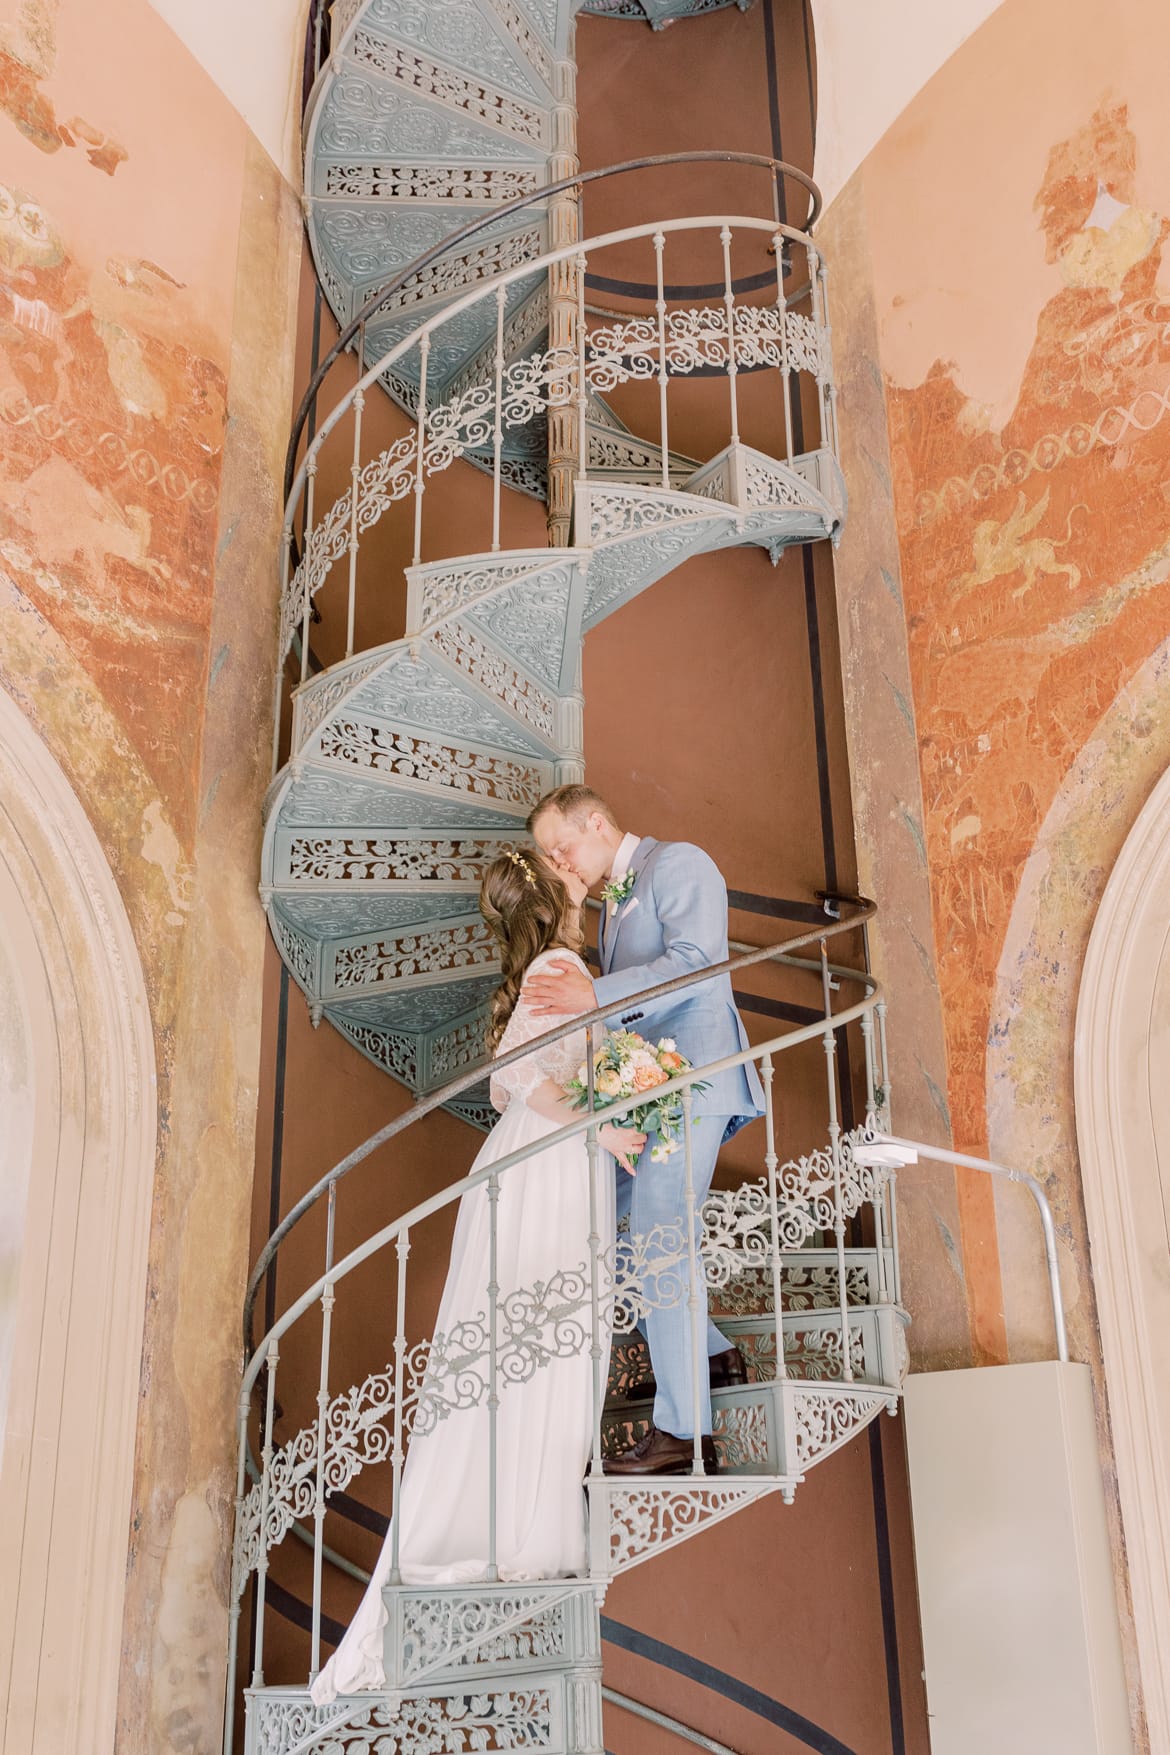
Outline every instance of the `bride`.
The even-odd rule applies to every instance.
[[[499,1578],[509,1581],[575,1576],[587,1571],[584,1474],[591,1450],[593,1401],[588,1254],[590,1224],[588,1164],[583,1134],[525,1159],[500,1174],[495,1265],[499,1307],[499,1402],[497,1418],[496,1545]],[[465,1193],[459,1207],[450,1263],[396,1508],[401,1579],[409,1585],[447,1585],[483,1581],[489,1566],[489,1417],[485,1360],[473,1360],[474,1405],[443,1408],[443,1348],[458,1357],[460,1402],[467,1399],[469,1336],[486,1350],[490,1241],[487,1182]],[[496,858],[484,873],[479,909],[501,943],[503,979],[491,1002],[487,1044],[498,1057],[547,1032],[548,1021],[533,1016],[525,995],[526,977],[550,956],[580,958],[585,885],[574,873],[556,870],[534,853],[509,852]],[[502,1116],[472,1166],[477,1171],[557,1130],[576,1117],[562,1089],[586,1056],[585,1032],[580,1030],[491,1076],[491,1100]],[[384,1587],[392,1569],[392,1526],[356,1615],[336,1652],[311,1687],[314,1703],[325,1706],[339,1694],[383,1685]],[[636,1129],[606,1124],[599,1128],[600,1145],[630,1169],[646,1140]],[[603,1168],[597,1177],[597,1228],[605,1244],[614,1234],[614,1180]],[[507,1370],[508,1335],[518,1321],[526,1331],[511,1355],[516,1377]],[[535,1369],[523,1359],[525,1339],[546,1355]],[[603,1372],[610,1327],[603,1305]],[[533,1311],[543,1293],[547,1308]]]

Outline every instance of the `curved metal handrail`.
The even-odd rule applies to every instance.
[[[890,1148],[894,1154],[905,1153],[908,1161],[921,1158],[1003,1179],[1026,1187],[1036,1206],[1041,1222],[1058,1357],[1063,1364],[1070,1361],[1054,1221],[1049,1201],[1041,1183],[1030,1172],[1014,1169],[992,1160],[879,1131],[874,1136],[872,1144],[876,1149]]]
[[[317,367],[294,416],[285,463],[284,496],[288,502],[296,472],[296,458],[307,421],[328,371],[373,315],[412,278],[454,248],[516,212],[574,188],[580,192],[586,184],[639,170],[697,163],[731,163],[763,169],[796,181],[809,195],[809,211],[803,223],[789,228],[808,237],[823,207],[821,192],[811,177],[794,165],[770,156],[729,151],[695,151],[641,157],[594,170],[580,172],[505,203],[474,219],[418,255],[383,287],[376,290],[346,326]]]
[[[421,559],[424,476],[445,468],[467,447],[447,433],[440,445],[440,461],[424,470],[422,438],[425,416],[420,402],[419,442],[400,439],[408,448],[388,474],[407,483],[392,494],[379,482],[374,516],[359,520],[361,469],[356,460],[350,467],[350,487],[339,495],[323,518],[306,529],[303,553],[294,571],[292,564],[297,507],[303,494],[310,502],[321,451],[348,412],[354,412],[354,458],[359,452],[361,415],[366,393],[392,365],[411,351],[429,349],[431,335],[489,298],[502,299],[508,287],[540,271],[629,241],[716,229],[724,245],[725,270],[732,232],[769,236],[779,254],[783,237],[798,240],[810,255],[810,272],[820,289],[823,317],[824,263],[814,242],[783,222],[742,215],[706,215],[646,222],[561,246],[476,285],[391,344],[348,388],[322,420],[293,476],[283,513],[280,655],[277,668],[273,760],[275,773],[279,755],[279,700],[283,687],[285,657],[300,622],[307,624],[311,603],[344,552],[349,554],[351,615],[356,587],[356,529],[367,530],[392,507],[414,493],[414,565]],[[821,403],[822,443],[836,454],[834,389],[817,365],[816,380]],[[579,337],[575,372],[578,385],[586,382],[584,339]],[[497,420],[495,449],[499,479],[500,427]],[[729,353],[729,382],[734,386],[736,367]],[[379,461],[387,464],[392,452],[384,451]],[[791,434],[786,434],[791,461]],[[833,518],[825,502],[826,518]]]
[[[735,973],[767,960],[820,972],[821,963],[795,957],[793,952],[862,926],[877,914],[876,903],[860,897],[856,912],[771,946],[759,948],[657,985],[618,1002],[575,1017],[489,1063],[481,1063],[416,1102],[411,1109],[387,1123],[340,1160],[301,1197],[267,1239],[249,1276],[243,1312],[244,1359],[252,1361],[261,1357],[260,1349],[253,1354],[252,1329],[256,1296],[280,1246],[300,1220],[352,1170],[383,1145],[482,1081],[487,1064],[500,1071],[580,1030],[602,1022],[616,1012],[627,1014],[650,1001],[656,1001],[722,975]],[[872,974],[843,965],[827,964],[834,977],[859,981],[878,996],[880,987]],[[793,1043],[823,1032],[824,1022],[818,1021],[775,1040]],[[592,1118],[587,1115],[578,1123],[571,1124],[545,1143],[568,1138],[590,1126]],[[759,1056],[765,1049],[754,1047],[717,1065],[720,1070]],[[659,1095],[681,1088],[701,1076],[695,1071],[659,1088]],[[835,1026],[852,1020],[860,1011],[856,1008],[834,1015]],[[406,1217],[413,1223],[436,1208],[426,1203]],[[607,1106],[607,1115],[616,1115],[639,1100],[631,1098],[628,1103]],[[477,1178],[450,1185],[461,1193],[488,1174],[484,1172]],[[497,1171],[505,1166],[502,1160],[492,1167]],[[443,1205],[441,1195],[431,1199]]]
[[[535,1148],[529,1143],[452,1183],[375,1232],[334,1263],[291,1303],[265,1334],[244,1371],[240,1390],[241,1404],[248,1398],[268,1352],[303,1314],[317,1302],[328,1284],[331,1288],[376,1253],[427,1218],[481,1184],[532,1158]],[[825,1036],[826,1018],[818,1016],[815,1021],[771,1040],[707,1064],[654,1087],[656,1098],[666,1098],[720,1073],[754,1062],[782,1047],[787,1048]],[[830,972],[840,977],[852,977],[868,989],[864,1000],[829,1016],[828,1026],[832,1031],[858,1019],[881,1002],[882,990],[875,978],[843,966],[828,965]],[[580,1118],[540,1138],[539,1151],[552,1150],[597,1125],[601,1111],[583,1111]],[[646,1100],[640,1093],[605,1105],[603,1121],[615,1120]],[[551,1036],[528,1042],[521,1053],[531,1055],[539,1042],[557,1039]],[[597,1019],[597,1012],[572,1020],[571,1028],[584,1028],[586,1019]]]
[[[802,231],[776,219],[764,219],[748,215],[698,214],[667,220],[645,221],[588,238],[580,238],[545,252],[481,282],[419,322],[415,328],[395,341],[347,388],[316,431],[298,468],[294,469],[285,503],[285,528],[290,530],[293,505],[309,474],[310,462],[358,396],[370,388],[391,365],[462,313],[539,270],[552,268],[586,253],[635,240],[690,231],[735,227],[759,234],[803,240],[808,250],[824,263],[814,242]]]

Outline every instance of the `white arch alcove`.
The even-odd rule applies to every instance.
[[[13,700],[0,690],[0,1236],[0,1658],[0,1739],[7,1755],[59,1750],[75,1755],[109,1755],[114,1745],[157,1119],[153,1038],[141,964],[118,888],[96,836],[68,780]]]
[[[1077,1009],[1074,1062],[1077,1134],[1140,1668],[1151,1750],[1170,1750],[1170,1677],[1165,1660],[1170,1647],[1170,1056],[1170,776],[1169,772],[1159,782],[1129,834],[1103,893],[1086,954]]]

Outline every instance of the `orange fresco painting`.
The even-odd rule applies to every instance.
[[[117,95],[135,155],[73,112],[79,102],[101,114],[113,101],[107,57],[93,57],[98,20],[70,0],[38,0],[0,32],[0,129],[4,130],[6,178],[0,189],[0,561],[24,597],[57,633],[96,686],[149,775],[180,846],[189,854],[194,835],[227,401],[227,346],[218,319],[230,296],[235,256],[217,247],[238,216],[239,167],[223,181],[224,205],[212,218],[194,218],[184,256],[176,260],[178,190],[207,172],[177,84],[170,157],[152,153],[154,98]],[[148,12],[134,24],[142,48],[173,52],[169,31]],[[192,103],[207,108],[207,83],[195,68],[186,73]],[[221,125],[219,151],[241,153],[243,133]],[[193,253],[200,281],[188,285]],[[106,173],[94,187],[90,166]]]
[[[996,972],[1019,879],[1046,813],[1078,752],[1117,694],[1170,628],[1170,576],[1156,562],[1170,541],[1170,481],[1166,467],[1170,372],[1170,304],[1158,297],[1157,282],[1170,220],[1135,203],[1135,142],[1124,103],[1101,105],[1074,136],[1053,146],[1034,210],[1062,284],[1041,308],[1015,407],[1001,428],[988,425],[956,384],[953,367],[940,359],[916,387],[888,386],[887,396],[908,639],[955,1144],[966,1151],[987,1151],[987,1051]],[[975,1355],[982,1360],[1007,1359],[991,1191],[983,1184],[960,1192]]]
[[[82,272],[50,217],[25,191],[0,189],[0,248],[6,307],[0,306],[0,429],[4,436],[0,489],[3,529],[0,554],[24,593],[66,640],[107,696],[189,843],[214,564],[219,469],[226,415],[226,383],[222,370],[184,345],[170,320],[168,275],[147,263],[108,262],[97,276]]]

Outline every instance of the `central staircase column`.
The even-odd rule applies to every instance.
[[[585,388],[574,383],[569,362],[575,358],[578,343],[579,271],[571,257],[549,269],[549,348],[565,390],[564,399],[550,406],[548,425],[548,468],[547,523],[550,545],[561,548],[569,545],[574,480],[579,471],[579,410],[577,398]],[[553,151],[549,163],[549,181],[556,183],[578,172],[577,141],[576,72],[574,53],[575,23],[570,26],[567,55],[555,68],[555,106],[553,110]],[[579,204],[573,190],[552,198],[549,215],[549,249],[556,249],[579,240]]]

